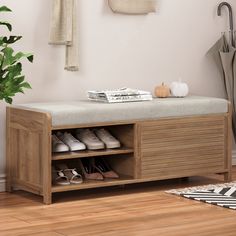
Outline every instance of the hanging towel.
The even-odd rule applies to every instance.
[[[155,12],[156,10],[156,1],[154,0],[108,0],[108,3],[113,12],[124,14],[147,14],[151,12]]]
[[[65,58],[65,69],[71,71],[79,71],[78,54],[78,46],[77,23],[77,19],[76,15],[77,5],[76,0],[53,0],[52,8],[50,32],[49,39],[49,43],[55,45],[65,45],[66,49]]]

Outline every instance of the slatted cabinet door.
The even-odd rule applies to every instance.
[[[227,117],[223,115],[215,116],[206,116],[198,117],[167,119],[161,119],[157,121],[143,122],[140,125],[140,136],[141,178],[165,179],[170,178],[190,176],[207,173],[215,173],[220,172],[227,168],[225,162],[225,155],[227,155],[225,137],[224,137],[227,132]]]

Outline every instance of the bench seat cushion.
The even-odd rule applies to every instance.
[[[207,97],[190,96],[185,98],[178,98],[156,99],[152,101],[141,102],[119,103],[114,104],[102,103],[85,100],[69,102],[38,103],[23,104],[16,106],[19,108],[41,111],[50,113],[52,117],[52,126],[61,126],[104,122],[123,121],[127,121],[145,119],[145,120],[162,118],[167,117],[175,117],[199,115],[215,114],[228,112],[228,101],[224,99]]]

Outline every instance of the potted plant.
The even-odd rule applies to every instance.
[[[22,65],[21,61],[23,58],[27,58],[29,62],[33,62],[33,55],[30,53],[16,52],[12,47],[13,44],[20,40],[23,36],[15,36],[11,35],[9,36],[0,36],[0,100],[4,100],[8,103],[11,104],[13,100],[12,98],[18,93],[24,93],[24,89],[28,89],[31,88],[30,84],[25,81],[25,77],[22,73]],[[12,25],[8,22],[4,21],[0,21],[0,27],[6,27],[9,32],[13,31],[12,30]],[[11,12],[11,9],[5,6],[0,6],[0,13],[5,12]]]

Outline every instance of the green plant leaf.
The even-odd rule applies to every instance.
[[[14,60],[17,61],[18,61],[22,58],[26,58],[31,62],[33,62],[33,54],[29,53],[18,52],[14,57]]]
[[[9,97],[5,97],[4,99],[7,103],[12,104],[13,100],[13,99]]]
[[[29,53],[18,52],[17,54],[13,55],[14,51],[11,47],[6,47],[2,49],[2,53],[3,51],[5,58],[4,56],[3,67],[11,65],[17,62],[23,58],[27,58],[30,62],[33,62],[33,54]]]
[[[13,11],[9,8],[5,6],[1,6],[0,8],[0,12],[11,12]]]
[[[6,36],[2,35],[0,38],[0,100],[5,100],[5,102],[12,104],[13,98],[17,93],[24,93],[24,89],[32,89],[29,83],[25,81],[25,77],[22,73],[22,67],[21,60],[25,58],[29,61],[33,62],[34,57],[32,53],[17,52],[10,46],[20,40],[23,36],[13,36],[15,35]],[[0,26],[6,27],[10,31],[12,30],[12,26],[9,22],[5,21],[0,21]],[[8,12],[12,10],[5,6],[0,6],[0,12]]]
[[[27,56],[28,61],[30,61],[32,63],[34,59],[34,55],[30,53],[28,53],[28,58]]]
[[[18,92],[24,94],[24,92],[22,88],[20,88],[19,87]]]
[[[21,84],[20,83],[21,87],[31,89],[31,87],[29,83],[27,82],[25,82]]]
[[[5,47],[7,47],[8,44],[12,44],[16,42],[22,38],[22,36],[8,36],[10,37],[3,36],[5,37],[0,37],[0,46]]]
[[[0,21],[0,25],[6,26],[10,32],[11,30],[12,32],[12,25],[9,23],[4,21]]]
[[[0,46],[3,46],[4,42],[4,40],[3,42],[4,37],[0,37]]]
[[[2,67],[3,67],[13,64],[14,60],[13,54],[14,50],[13,49],[9,47],[6,47],[2,49],[3,55],[4,53]]]
[[[25,77],[26,76],[18,76],[20,77],[15,77],[15,80],[17,84],[20,84],[24,81]]]
[[[13,81],[14,78],[20,76],[21,74],[22,68],[22,64],[20,63],[16,63],[18,64],[12,65],[6,68],[7,74],[5,76],[5,80],[8,80]]]
[[[12,44],[21,39],[23,37],[21,36],[10,36],[9,38],[5,37],[3,37],[2,41],[4,42],[2,43],[8,44]]]

